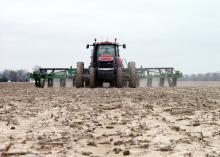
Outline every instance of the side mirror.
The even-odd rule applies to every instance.
[[[126,48],[126,44],[124,44],[122,45],[124,49]]]
[[[89,48],[89,44],[87,44],[86,46],[87,50]]]

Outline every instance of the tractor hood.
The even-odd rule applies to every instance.
[[[108,54],[101,54],[100,56],[99,54],[98,60],[101,61],[112,61],[113,60],[113,56]]]

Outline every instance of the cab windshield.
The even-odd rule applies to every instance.
[[[99,45],[97,50],[97,54],[99,55],[104,54],[114,55],[115,50],[115,46],[113,45]]]

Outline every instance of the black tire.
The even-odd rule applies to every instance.
[[[117,70],[117,86],[118,88],[122,88],[123,86],[123,80],[122,67],[118,67]]]
[[[110,84],[109,88],[110,87],[111,88],[115,87],[115,81],[111,81]]]
[[[90,88],[94,88],[95,86],[95,69],[92,67],[90,67],[89,70],[89,84]]]
[[[103,87],[103,82],[99,81],[98,82],[98,86],[99,88]]]
[[[78,62],[77,65],[76,73],[75,84],[77,88],[83,87],[83,77],[84,63],[82,62]]]
[[[132,88],[136,88],[136,69],[135,62],[129,62],[128,64],[129,78],[129,87]]]
[[[85,87],[89,87],[89,81],[85,81]]]

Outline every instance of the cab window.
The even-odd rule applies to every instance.
[[[115,46],[113,45],[99,45],[97,50],[97,54],[99,55],[104,54],[115,55]]]

